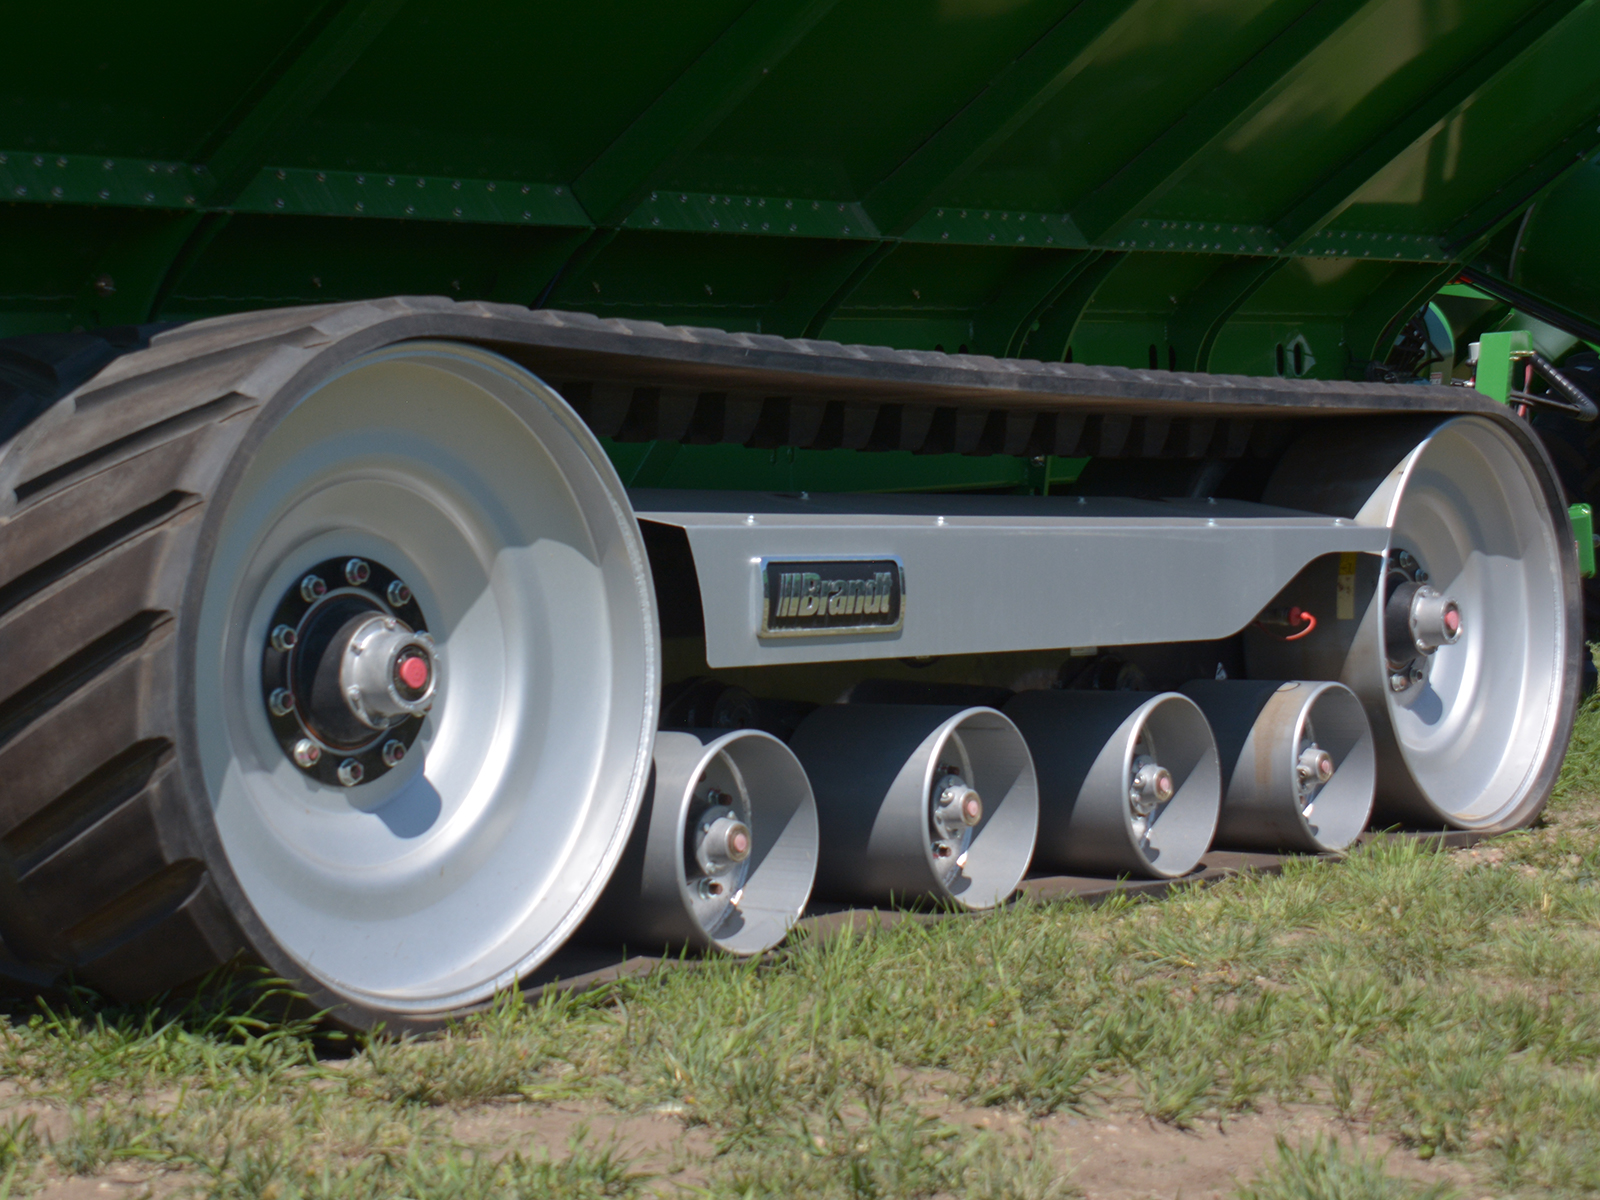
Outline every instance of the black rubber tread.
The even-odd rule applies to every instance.
[[[33,988],[68,975],[119,998],[138,998],[182,984],[251,948],[216,882],[208,849],[194,828],[195,795],[178,753],[186,725],[178,684],[181,631],[206,501],[272,387],[303,367],[327,336],[313,327],[318,312],[277,313],[172,329],[117,359],[31,420],[0,451],[0,639],[0,777],[9,781],[0,795],[0,932],[7,952],[0,971]]]
[[[1252,434],[1232,418],[1342,412],[1502,411],[1463,390],[1235,379],[924,354],[704,331],[436,299],[397,299],[238,315],[161,330],[22,422],[0,448],[0,812],[0,971],[31,988],[70,975],[122,998],[140,998],[181,984],[245,952],[292,977],[295,968],[259,923],[229,868],[212,824],[198,757],[193,695],[195,625],[214,536],[233,484],[259,439],[281,414],[356,356],[402,340],[432,338],[478,343],[508,354],[575,396],[599,433],[602,400],[626,393],[616,419],[660,424],[669,408],[697,441],[790,437],[799,425],[866,444],[885,428],[903,445],[918,428],[926,450],[939,430],[975,452],[1052,443],[1134,438],[1147,453],[1168,453],[1175,436],[1189,453],[1247,445]],[[358,1025],[387,1017],[354,1010],[311,987],[311,1001]]]

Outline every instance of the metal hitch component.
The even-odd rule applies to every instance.
[[[1038,821],[1038,793],[1033,764],[1023,739],[1009,719],[991,708],[934,705],[854,704],[818,708],[801,723],[790,743],[815,788],[822,839],[817,885],[819,895],[838,900],[907,901],[925,896],[980,910],[1004,902],[1020,881],[1032,856]]]
[[[782,941],[809,899],[818,856],[818,816],[807,776],[792,752],[778,739],[757,730],[662,731],[656,735],[653,783],[621,861],[583,930],[586,941],[624,942],[631,947],[691,947],[745,955],[761,953]]]
[[[1376,759],[1372,730],[1360,701],[1347,687],[1332,681],[1199,680],[1182,689],[1203,711],[1218,743],[1224,780],[1224,797],[1215,840],[1219,846],[1248,850],[1325,852],[1346,849],[1367,825],[1375,795]]]
[[[1004,708],[1024,736],[1039,772],[1040,814],[1035,867],[1075,873],[1106,874],[1128,873],[1170,879],[1193,871],[1211,845],[1222,795],[1217,748],[1203,714],[1190,699],[1177,693],[1074,691],[1049,690],[1019,693]]]

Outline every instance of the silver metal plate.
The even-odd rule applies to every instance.
[[[713,668],[1219,639],[1240,631],[1308,563],[1320,555],[1346,552],[1383,554],[1388,544],[1388,529],[1345,519],[1237,501],[936,495],[796,496],[635,490],[630,495],[640,520],[681,527],[692,554],[704,618],[706,662]],[[895,558],[918,586],[917,617],[900,628],[828,629],[829,637],[763,636],[764,562],[861,561]]]
[[[759,565],[763,601],[759,634],[763,638],[832,636],[867,632],[892,633],[903,629],[906,605],[904,567],[898,558],[888,557],[836,559],[762,559]]]

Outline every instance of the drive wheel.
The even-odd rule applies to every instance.
[[[73,543],[44,583],[0,615],[8,645],[28,629],[47,642],[44,672],[0,682],[0,770],[16,762],[23,784],[3,804],[0,928],[22,978],[78,977],[120,996],[142,996],[176,985],[242,950],[294,981],[349,1025],[423,1026],[482,1002],[548,958],[588,912],[622,852],[647,779],[660,681],[654,601],[639,530],[604,453],[560,397],[506,358],[466,344],[417,339],[375,348],[307,335],[293,374],[257,403],[217,368],[233,358],[252,381],[266,373],[247,348],[283,363],[283,340],[252,339],[251,327],[283,313],[179,329],[116,364],[137,393],[141,360],[165,354],[167,374],[148,379],[152,401],[143,454],[103,450],[122,430],[107,428],[98,471],[69,477],[53,504],[19,504],[39,546]],[[22,437],[6,477],[22,500],[54,440],[45,427]],[[92,404],[94,384],[64,401],[67,424],[126,409]],[[154,491],[141,520],[128,528],[128,500]],[[0,603],[30,583],[27,572],[0,585]],[[96,592],[94,621],[72,601]],[[29,768],[27,750],[48,754],[47,770]]]
[[[1581,675],[1581,593],[1565,506],[1548,460],[1527,427],[1466,415],[1420,431],[1415,426],[1365,427],[1334,437],[1319,436],[1291,450],[1267,489],[1267,503],[1326,512],[1390,529],[1388,552],[1356,565],[1314,564],[1284,595],[1322,619],[1314,635],[1292,645],[1257,629],[1246,635],[1247,655],[1252,676],[1340,679],[1359,695],[1372,723],[1378,751],[1377,813],[1380,820],[1488,831],[1524,826],[1539,815],[1556,781],[1571,731]]]

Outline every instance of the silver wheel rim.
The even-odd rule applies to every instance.
[[[761,953],[780,943],[803,912],[814,879],[818,836],[814,801],[805,772],[787,746],[767,733],[742,729],[707,744],[694,779],[689,781],[691,792],[708,782],[733,797],[730,805],[746,819],[753,843],[750,855],[727,879],[727,891],[719,897],[705,897],[689,878],[688,856],[690,804],[680,802],[673,846],[676,883],[686,912],[711,946],[740,956]]]
[[[1138,710],[1136,731],[1127,740],[1121,760],[1119,803],[1129,845],[1147,874],[1157,877],[1179,877],[1195,869],[1210,848],[1221,806],[1221,775],[1218,755],[1205,718],[1193,701],[1179,693],[1162,693],[1150,699]],[[1147,756],[1169,770],[1176,786],[1171,798],[1155,806],[1145,819],[1139,818],[1129,802],[1138,758]]]
[[[1428,584],[1460,602],[1463,614],[1461,638],[1428,656],[1423,681],[1397,693],[1383,680],[1366,680],[1366,695],[1382,695],[1394,744],[1419,798],[1444,821],[1467,829],[1518,824],[1541,798],[1549,755],[1558,752],[1568,648],[1566,603],[1558,529],[1532,469],[1508,436],[1491,422],[1469,416],[1445,424],[1411,454],[1390,508],[1391,547],[1411,553],[1428,575]],[[1380,788],[1391,789],[1393,783],[1380,771]],[[1386,667],[1382,645],[1376,667]]]
[[[266,432],[227,503],[201,602],[195,684],[201,757],[221,845],[243,893],[279,949],[342,999],[382,1011],[420,1015],[458,1010],[509,986],[555,951],[591,907],[622,851],[647,780],[659,686],[656,618],[645,553],[624,494],[601,449],[560,397],[515,364],[483,350],[448,344],[412,343],[364,356],[300,402]],[[260,649],[273,603],[310,563],[346,553],[386,563],[412,587],[441,651],[437,696],[411,755],[381,779],[345,790],[311,780],[275,744],[260,697]]]

